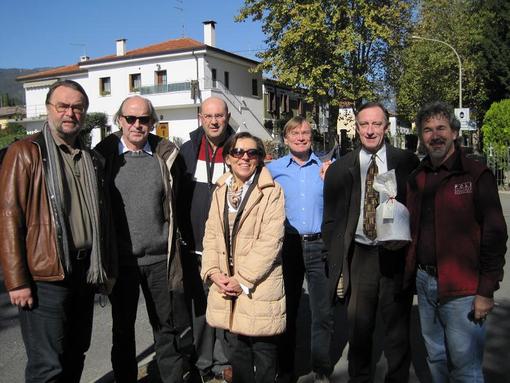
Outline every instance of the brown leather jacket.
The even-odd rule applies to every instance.
[[[5,155],[0,171],[0,263],[3,269],[5,283],[7,290],[30,286],[32,280],[41,281],[56,281],[63,280],[65,275],[59,254],[61,247],[62,234],[61,225],[56,218],[56,206],[49,201],[53,198],[48,195],[45,177],[47,173],[47,148],[42,133],[36,133],[12,144]],[[100,222],[103,265],[109,277],[116,277],[116,257],[109,247],[108,234],[111,217],[108,206],[107,196],[104,192],[105,182],[103,171],[103,158],[97,153],[90,151],[98,182],[101,212]]]

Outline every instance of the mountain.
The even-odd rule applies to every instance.
[[[10,68],[6,69],[0,68],[0,96],[4,94],[8,94],[10,100],[14,100],[17,105],[25,105],[25,92],[22,83],[16,81],[16,77],[19,76],[24,75],[43,70],[49,68],[20,69],[22,68]]]

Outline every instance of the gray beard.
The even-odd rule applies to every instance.
[[[78,137],[82,128],[83,127],[78,124],[78,129],[75,131],[71,133],[72,132],[65,132],[62,128],[61,126],[57,126],[48,120],[48,124],[53,132],[54,132],[65,141],[70,140],[72,141]]]

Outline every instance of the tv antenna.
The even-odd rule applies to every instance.
[[[177,9],[181,14],[181,18],[182,22],[181,27],[182,28],[181,37],[184,37],[185,35],[184,15],[184,7],[183,0],[175,0],[178,5],[174,6],[173,8]]]
[[[83,48],[83,56],[87,56],[86,48],[86,44],[84,43],[70,43],[70,45],[74,46],[78,46]]]

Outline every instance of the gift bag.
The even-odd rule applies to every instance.
[[[375,177],[373,186],[375,190],[381,193],[381,200],[379,205],[376,209],[376,220],[377,242],[386,242],[401,241],[403,245],[411,240],[410,231],[410,224],[409,213],[406,207],[401,203],[396,200],[397,190],[397,184],[395,170],[393,169],[385,173],[380,174]]]

